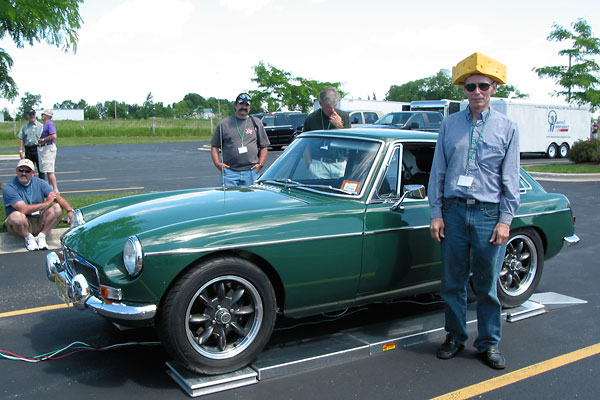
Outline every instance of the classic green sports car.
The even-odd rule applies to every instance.
[[[379,129],[351,129],[337,131],[307,132],[298,137],[253,186],[245,187],[199,189],[139,195],[95,204],[76,211],[72,227],[62,238],[62,251],[47,256],[47,275],[57,286],[62,299],[80,309],[89,308],[116,323],[130,326],[155,325],[166,350],[186,367],[199,373],[216,374],[236,370],[251,362],[268,343],[278,312],[290,317],[299,317],[438,290],[441,273],[439,245],[429,237],[430,214],[426,191],[437,135],[423,132]],[[564,244],[577,243],[571,206],[565,195],[548,193],[525,172],[521,171],[521,208],[514,219],[498,287],[500,299],[505,307],[515,307],[529,298],[540,281],[544,260],[556,255]]]

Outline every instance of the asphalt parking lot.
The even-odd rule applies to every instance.
[[[452,360],[440,361],[433,355],[440,341],[433,340],[362,359],[262,381],[254,385],[201,397],[208,399],[322,399],[372,398],[377,399],[422,399],[448,395],[457,390],[470,390],[446,398],[474,397],[489,399],[568,398],[595,399],[600,391],[600,381],[596,379],[600,365],[600,301],[597,250],[600,237],[597,228],[600,224],[599,204],[600,182],[579,183],[542,181],[547,191],[565,193],[571,201],[577,221],[576,232],[582,240],[579,245],[566,249],[545,263],[544,274],[537,292],[554,292],[588,301],[584,304],[550,307],[545,314],[513,323],[505,323],[501,348],[507,359],[507,370],[493,371],[476,359],[471,347]],[[80,340],[97,348],[127,342],[130,346],[104,351],[85,351],[78,349],[62,358],[37,363],[0,359],[0,398],[188,398],[165,372],[168,355],[155,343],[157,338],[151,329],[121,331],[92,313],[63,308],[50,282],[46,279],[43,267],[45,252],[0,254],[0,350],[28,357],[48,353]],[[182,143],[170,145],[95,146],[59,149],[58,174],[60,191],[75,194],[94,190],[149,191],[219,185],[218,173],[200,144]],[[438,311],[440,306],[400,303],[395,305],[377,305],[335,321],[310,319],[311,324],[276,333],[272,345],[293,344],[362,325]],[[14,161],[0,161],[1,181],[14,173]],[[270,163],[280,152],[272,152],[269,157]]]

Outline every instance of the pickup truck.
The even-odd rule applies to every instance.
[[[430,132],[439,132],[443,117],[441,113],[437,112],[404,111],[400,112],[392,112],[385,115],[373,124],[364,128],[391,128],[407,130],[416,130]]]

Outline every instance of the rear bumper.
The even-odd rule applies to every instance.
[[[156,314],[156,305],[152,304],[128,304],[121,302],[109,301],[93,294],[91,290],[88,282],[83,274],[73,274],[66,265],[66,260],[62,259],[54,252],[50,252],[46,257],[46,273],[49,280],[55,283],[59,297],[68,304],[72,304],[74,308],[81,310],[88,308],[102,316],[111,319],[123,321],[139,321],[152,320]]]
[[[577,235],[574,234],[574,235],[568,237],[564,237],[563,240],[566,246],[571,246],[575,245],[579,243],[580,239]]]

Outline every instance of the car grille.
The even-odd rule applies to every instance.
[[[65,264],[69,275],[73,276],[80,274],[84,276],[87,281],[90,288],[95,294],[99,294],[100,291],[98,273],[97,269],[90,263],[66,247],[63,247],[63,254],[65,258]]]

